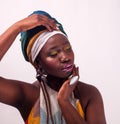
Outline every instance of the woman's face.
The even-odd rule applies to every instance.
[[[48,39],[47,43],[44,46],[41,50],[38,56],[40,58],[40,62],[39,63],[45,71],[48,74],[58,77],[62,78],[67,77],[70,75],[73,69],[74,63],[74,54],[70,44],[67,38],[64,36],[60,34],[57,34]]]

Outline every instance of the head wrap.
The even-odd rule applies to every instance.
[[[27,48],[30,41],[34,39],[34,40],[37,39],[38,36],[46,30],[46,27],[44,26],[38,26],[34,28],[21,33],[21,38],[20,38],[22,50],[23,55],[25,59],[25,60],[29,62],[30,60],[28,54],[30,53],[27,52]],[[28,16],[30,16],[34,14],[39,14],[44,15],[51,19],[53,19],[58,26],[59,30],[65,34],[66,34],[62,26],[62,24],[61,24],[54,18],[50,16],[47,12],[38,10],[39,11],[35,11],[30,15]],[[32,48],[33,43],[34,42],[30,43],[31,45]]]

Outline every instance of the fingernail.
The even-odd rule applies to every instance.
[[[74,78],[73,76],[70,82],[70,86],[71,85],[77,82],[78,78],[78,76],[74,76]]]

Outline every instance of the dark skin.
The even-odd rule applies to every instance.
[[[72,85],[69,84],[71,79],[67,78],[72,74],[73,76],[78,75],[79,77],[79,70],[78,68],[74,66],[74,54],[70,44],[67,38],[59,34],[59,35],[52,36],[45,45],[40,52],[38,56],[38,60],[35,67],[36,69],[41,68],[48,74],[48,85],[53,89],[57,91],[58,91],[58,103],[60,107],[67,124],[106,124],[105,118],[104,111],[103,103],[101,95],[98,90],[98,89],[91,85],[78,81],[78,80]],[[32,84],[27,83],[22,81],[12,80],[0,77],[0,102],[16,107],[20,112],[22,117],[23,117],[24,121],[26,120],[33,106],[39,97],[39,90],[40,86],[38,81],[37,81]],[[18,34],[20,32],[34,27],[38,25],[45,25],[49,31],[53,30],[56,28],[53,22],[45,17],[40,20],[36,19],[33,15],[31,18],[29,17],[17,23],[10,28],[0,37],[1,41],[0,48],[5,48],[1,50],[3,51],[0,55],[1,59],[9,48]],[[82,105],[85,115],[85,119],[83,119],[69,101],[70,95],[71,97],[72,92],[74,92],[75,97],[79,99]],[[70,67],[66,69],[64,69],[65,65],[70,65]],[[7,41],[10,45],[6,45],[6,39],[8,39]],[[72,113],[72,119],[70,114],[67,113]],[[22,29],[19,32],[18,29]],[[13,38],[9,38],[10,35]],[[44,24],[48,24],[47,26]],[[25,22],[30,22],[28,23]],[[18,27],[15,26],[17,25]]]

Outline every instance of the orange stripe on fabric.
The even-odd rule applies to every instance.
[[[42,30],[44,31],[41,31],[34,35],[30,40],[27,47],[27,57],[28,55],[30,62],[31,60],[31,50],[34,43],[39,36],[40,35],[47,30]]]
[[[40,124],[40,117],[34,117],[34,110],[33,108],[29,116],[26,124]]]
[[[77,109],[82,118],[84,118],[85,117],[84,112],[81,105],[80,101],[78,100],[76,104]]]

